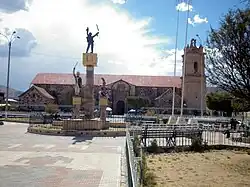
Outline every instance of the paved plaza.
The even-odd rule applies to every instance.
[[[73,187],[120,187],[125,177],[121,177],[125,171],[125,138],[123,137],[116,138],[110,137],[86,138],[81,137],[45,136],[26,133],[27,124],[5,123],[6,124],[0,127],[0,187],[64,187],[68,186]]]

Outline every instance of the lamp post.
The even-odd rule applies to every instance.
[[[187,43],[188,31],[188,27],[189,23],[188,23],[190,11],[190,6],[191,0],[187,0],[187,3],[188,7],[186,21],[185,36],[184,53],[183,63],[182,74],[182,89],[181,106],[181,111],[180,116],[182,120],[184,118],[182,118],[183,116],[183,111],[184,101],[185,85],[186,66],[186,62],[187,50],[186,51]],[[178,123],[178,120],[177,121]]]
[[[202,48],[201,63],[200,67],[201,69],[200,68],[201,72],[201,77],[202,75],[201,80],[201,86],[200,91],[201,93],[200,106],[201,118],[203,115],[203,101],[204,91],[203,86],[204,82],[203,77],[204,79],[203,65],[204,65],[203,58],[203,48]],[[202,43],[203,43],[199,35],[197,33],[196,36],[199,40],[200,44],[200,46],[204,47],[203,46]]]
[[[178,41],[179,27],[180,14],[180,10],[178,8],[177,12],[177,16],[176,31],[175,46],[174,61],[174,77],[176,76],[176,72],[177,58]],[[172,103],[172,116],[174,116],[175,104],[175,96],[176,88],[174,84],[173,88]],[[177,2],[179,3],[178,0]]]
[[[4,36],[7,40],[8,44],[8,63],[7,76],[6,91],[6,95],[5,110],[5,116],[6,120],[8,116],[8,107],[9,91],[9,83],[10,67],[10,63],[11,51],[11,47],[13,42],[16,38],[19,39],[21,38],[18,36],[16,36],[16,31],[13,31],[10,37],[7,36],[1,33],[0,34],[0,35]]]

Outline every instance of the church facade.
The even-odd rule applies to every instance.
[[[183,62],[185,59],[185,64],[183,63],[184,76],[183,77],[173,76],[151,76],[129,75],[119,75],[95,74],[94,81],[95,88],[94,89],[94,98],[97,100],[96,105],[98,105],[98,93],[100,90],[102,83],[101,78],[105,79],[110,99],[110,106],[113,110],[113,114],[122,114],[130,109],[131,109],[128,103],[128,98],[143,98],[150,101],[150,106],[161,109],[161,112],[168,110],[170,113],[172,105],[173,89],[175,87],[175,108],[180,109],[181,103],[181,95],[184,90],[184,101],[185,107],[191,110],[200,110],[202,107],[205,111],[205,100],[206,88],[204,72],[204,55],[202,46],[198,47],[197,48],[196,43],[193,39],[190,44],[185,48],[186,60],[183,54]],[[27,105],[28,106],[42,105],[50,103],[54,103],[63,106],[72,106],[72,98],[74,91],[74,78],[72,74],[40,73],[31,81],[31,87],[18,98],[21,106]],[[85,76],[83,73],[81,76],[83,84],[85,83]],[[183,91],[182,81],[185,86]]]

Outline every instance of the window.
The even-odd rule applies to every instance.
[[[196,62],[194,62],[194,73],[197,73],[198,71],[198,63]]]

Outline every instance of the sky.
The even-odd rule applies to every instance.
[[[204,46],[210,27],[218,28],[220,19],[230,8],[245,6],[240,4],[240,0],[210,0],[209,3],[205,0],[190,0],[188,5],[188,0],[69,0],[0,0],[0,32],[8,37],[14,30],[21,39],[15,39],[12,44],[10,74],[10,87],[24,91],[29,87],[30,83],[37,73],[71,73],[74,66],[78,61],[77,70],[84,74],[85,69],[82,65],[82,53],[85,52],[87,44],[86,39],[86,28],[89,27],[90,31],[94,33],[97,31],[96,23],[98,25],[100,33],[95,39],[95,46],[94,50],[98,55],[98,66],[95,70],[96,73],[111,74],[163,75],[174,75],[175,47],[177,37],[177,68],[176,75],[181,76],[181,57],[185,44],[186,26],[188,26],[187,38],[187,42],[199,35]],[[6,37],[0,36],[0,85],[6,85],[8,45]],[[177,10],[179,10],[179,29],[177,34]],[[189,7],[189,12],[188,25],[187,22],[187,11]]]

